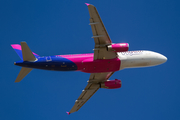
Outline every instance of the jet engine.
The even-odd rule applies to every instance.
[[[120,88],[121,86],[121,80],[116,79],[114,80],[109,80],[105,82],[101,83],[100,84],[100,88],[113,89]]]
[[[107,46],[107,50],[110,51],[119,52],[123,52],[128,51],[129,47],[129,44],[127,43],[116,43],[118,44],[114,44]]]

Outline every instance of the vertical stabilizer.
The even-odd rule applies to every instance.
[[[19,82],[33,69],[29,68],[22,67],[21,70],[18,75],[15,81],[15,82]]]
[[[11,44],[12,47],[21,59],[23,60],[22,49],[21,50],[21,45],[17,44]],[[40,56],[36,54],[37,53],[32,52],[33,54],[36,58]]]
[[[23,61],[35,61],[36,59],[36,58],[33,54],[29,47],[28,46],[26,42],[21,42],[21,46],[22,50]]]

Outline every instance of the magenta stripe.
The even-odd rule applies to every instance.
[[[22,50],[21,47],[21,45],[17,44],[11,44],[12,48],[15,49]]]
[[[35,54],[37,53],[32,52],[33,54],[38,56],[40,55]]]
[[[13,49],[22,50],[21,45],[17,44],[11,44],[11,45]],[[38,56],[40,55],[35,54],[37,53],[32,52],[33,54]]]
[[[88,3],[84,3],[88,6],[91,4]]]

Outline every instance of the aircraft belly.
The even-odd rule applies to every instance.
[[[92,56],[85,57],[73,58],[56,57],[52,56],[47,56],[49,57],[39,57],[37,61],[33,62],[26,61],[18,63],[16,64],[23,67],[24,67],[40,69],[48,70],[61,71],[80,71],[88,73],[95,73],[108,72],[112,72],[119,71],[120,69],[121,62],[119,58],[109,59],[102,59],[94,60]]]
[[[114,59],[107,59],[93,60],[93,58],[89,58],[91,59],[87,59],[82,62],[83,66],[82,72],[90,73],[94,73],[107,72],[111,72],[118,71],[120,68],[120,63],[121,63],[120,59],[116,58]]]
[[[43,65],[43,69],[51,70],[60,71],[73,71],[77,70],[77,65],[73,62],[69,60],[62,59],[60,60],[54,60],[41,64]]]
[[[16,63],[16,65],[18,65],[24,67],[32,68],[41,69],[48,70],[63,71],[73,71],[77,70],[77,65],[73,62],[65,58],[55,57],[41,57],[39,58],[38,59],[38,60],[34,62],[24,61],[20,62],[22,61]]]
[[[67,63],[59,62],[39,62],[41,63],[35,62],[37,63],[33,62],[35,63],[29,62],[28,63],[24,63],[24,65],[18,65],[21,66],[30,68],[43,69],[48,70],[63,71],[73,71],[77,70],[77,67],[75,63],[69,63],[65,62]]]

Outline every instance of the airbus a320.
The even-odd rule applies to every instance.
[[[112,43],[112,42],[99,15],[97,9],[93,5],[86,3],[88,7],[89,12],[90,16],[90,22],[89,24],[91,27],[95,44],[94,49],[94,53],[80,54],[63,55],[45,56],[42,57],[38,55],[31,51],[26,42],[21,42],[21,45],[17,44],[11,44],[12,47],[16,52],[22,60],[20,61],[14,62],[14,64],[22,67],[19,74],[14,82],[20,82],[33,68],[38,69],[50,70],[59,71],[79,71],[87,73],[90,73],[90,75],[87,86],[84,89],[69,112],[66,112],[69,114],[78,111],[93,95],[99,88],[114,89],[121,87],[121,80],[117,79],[113,80],[108,80],[113,74],[115,72],[127,68],[132,68],[152,66],[158,65],[163,63],[167,61],[167,58],[163,55],[156,52],[142,50],[136,51],[128,51],[129,47],[129,43]]]

